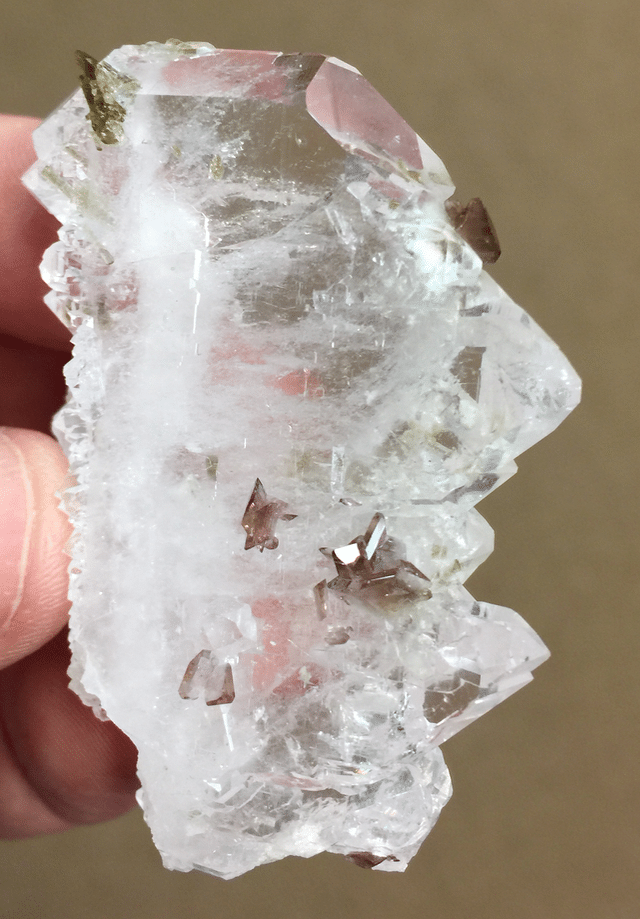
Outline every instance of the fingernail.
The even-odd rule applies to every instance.
[[[0,630],[8,629],[20,605],[24,590],[33,520],[34,496],[28,473],[25,457],[13,429],[0,427]]]

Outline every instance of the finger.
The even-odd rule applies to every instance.
[[[38,649],[66,624],[69,607],[67,598],[69,557],[63,551],[71,531],[68,519],[60,509],[56,493],[62,489],[67,472],[67,463],[60,447],[52,438],[38,432],[14,428],[0,428],[0,667],[4,667]]]
[[[65,401],[65,385],[62,369],[69,356],[66,352],[29,344],[19,339],[0,334],[0,426],[22,427],[49,433],[51,429],[51,418]]]
[[[70,334],[44,303],[42,298],[48,289],[40,277],[39,266],[44,250],[55,241],[59,224],[21,184],[21,176],[36,159],[31,136],[38,123],[37,119],[18,116],[0,115],[0,332],[43,346],[69,350]]]
[[[0,744],[0,785],[3,789],[3,799],[0,803],[0,838],[22,838],[40,833],[61,831],[73,825],[91,823],[113,818],[135,805],[135,790],[139,784],[135,776],[136,748],[112,723],[99,721],[69,688],[66,673],[70,656],[64,631],[32,656],[17,663],[0,674],[0,718],[4,747]],[[5,789],[13,791],[7,801]]]

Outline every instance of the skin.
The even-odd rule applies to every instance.
[[[68,521],[59,508],[55,493],[63,486],[68,466],[58,443],[49,435],[51,418],[64,399],[63,367],[70,354],[69,333],[42,302],[46,290],[38,269],[44,249],[56,240],[57,223],[20,184],[20,177],[36,158],[30,136],[37,123],[36,119],[0,115],[0,838],[18,839],[110,819],[134,806],[136,750],[131,743],[112,723],[99,721],[68,688],[67,601],[67,568],[69,560],[63,549],[70,534]]]

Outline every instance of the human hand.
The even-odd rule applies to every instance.
[[[69,333],[41,301],[46,289],[37,270],[45,248],[55,240],[57,224],[20,184],[20,177],[35,158],[30,136],[37,123],[36,119],[0,115],[0,837],[17,839],[109,819],[129,809],[134,803],[136,750],[129,740],[111,723],[99,721],[68,688],[69,653],[66,639],[68,558],[63,549],[70,532],[69,522],[59,508],[55,494],[61,487],[68,469],[59,445],[48,434],[51,417],[65,398],[62,368],[70,354]]]

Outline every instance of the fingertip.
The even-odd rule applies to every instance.
[[[51,437],[36,431],[14,428],[0,428],[0,488],[3,516],[0,534],[0,667],[5,667],[39,648],[61,629],[67,619],[69,604],[67,597],[69,559],[64,550],[71,532],[69,520],[59,506],[59,493],[63,487],[67,472],[67,463],[61,448]]]
[[[28,659],[20,661],[0,674],[0,721],[4,728],[10,762],[5,761],[5,772],[13,766],[17,805],[3,823],[0,807],[0,833],[10,838],[22,838],[44,832],[57,832],[75,825],[94,823],[115,818],[135,806],[135,791],[140,786],[136,774],[137,750],[130,740],[111,723],[99,721],[68,687],[69,651],[65,629]]]

